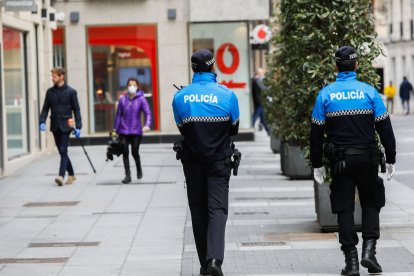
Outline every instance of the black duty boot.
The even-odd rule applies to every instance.
[[[200,268],[200,275],[204,275],[202,276],[207,275],[208,275],[206,271],[206,268],[202,266]]]
[[[356,248],[349,251],[345,251],[343,252],[345,256],[345,261],[346,265],[344,269],[342,269],[341,275],[354,276],[358,276],[360,275],[359,270],[358,253]]]
[[[140,162],[136,162],[137,174],[137,178],[140,179],[143,177],[142,169],[141,164]]]
[[[212,259],[208,261],[207,270],[207,275],[216,276],[224,276],[221,269],[221,263],[220,261],[215,259]]]
[[[369,273],[378,273],[382,272],[382,268],[381,267],[378,263],[375,256],[376,252],[376,240],[374,239],[370,239],[368,240],[364,240],[363,243],[362,253],[361,264],[363,267],[367,268]]]

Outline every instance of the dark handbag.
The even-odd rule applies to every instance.
[[[115,130],[114,130],[109,133],[110,139],[108,143],[106,155],[107,157],[106,161],[111,160],[112,162],[113,158],[113,155],[120,156],[122,153],[122,143],[118,134]]]

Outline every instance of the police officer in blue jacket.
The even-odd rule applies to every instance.
[[[355,49],[349,46],[343,46],[336,51],[335,58],[338,71],[336,82],[326,86],[318,94],[312,114],[312,122],[310,143],[311,147],[311,159],[314,169],[314,178],[320,184],[324,183],[325,171],[322,161],[323,152],[328,159],[332,182],[330,186],[331,193],[330,197],[331,201],[332,212],[338,215],[340,249],[344,252],[346,266],[342,271],[341,275],[360,275],[357,250],[358,238],[355,228],[354,221],[355,186],[358,190],[362,209],[362,233],[363,243],[361,265],[367,268],[370,273],[383,272],[375,257],[376,241],[380,237],[379,218],[380,209],[385,205],[385,193],[382,179],[378,175],[378,151],[375,140],[375,131],[379,134],[380,141],[385,149],[387,175],[389,181],[393,175],[396,151],[394,134],[389,116],[377,90],[368,84],[357,80],[355,70],[357,66],[357,55]],[[326,129],[327,140],[324,145],[324,133]]]
[[[239,108],[236,94],[226,87],[217,83],[216,75],[213,71],[213,66],[215,61],[213,53],[206,49],[201,49],[194,52],[191,58],[191,65],[194,72],[192,83],[176,93],[172,102],[175,120],[180,132],[184,137],[183,146],[183,151],[181,160],[187,185],[187,193],[192,220],[193,231],[200,264],[200,275],[223,276],[221,266],[224,258],[225,228],[228,212],[228,195],[231,170],[230,159],[233,153],[231,137],[237,135],[239,126]]]

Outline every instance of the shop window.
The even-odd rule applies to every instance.
[[[65,59],[65,47],[64,32],[64,28],[62,27],[58,27],[57,29],[53,30],[53,67],[61,67],[65,68],[66,64]]]
[[[250,46],[248,38],[248,28],[246,22],[232,22],[230,23],[195,23],[190,26],[190,50],[193,52],[201,48],[207,48],[214,52],[216,61],[215,67],[215,71],[218,81],[235,92],[238,98],[240,111],[240,128],[251,128],[250,95],[249,64],[248,53]]]
[[[157,70],[156,25],[140,25],[138,26],[126,26],[92,27],[88,28],[90,84],[90,118],[91,132],[106,132],[110,130],[114,127],[114,123],[117,103],[120,96],[126,93],[127,79],[131,77],[137,78],[140,83],[140,89],[145,92],[145,96],[150,105],[153,121],[152,129],[159,130],[158,107],[158,89]]]
[[[13,29],[7,28],[3,28],[4,54],[4,71],[5,103],[7,127],[7,140],[8,158],[9,160],[28,152],[27,121],[27,106],[26,102],[27,98],[25,78],[25,53],[24,55],[25,48],[24,37],[23,33]]]

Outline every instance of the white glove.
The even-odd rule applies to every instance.
[[[143,132],[147,132],[151,130],[150,129],[148,126],[144,126],[142,129]]]
[[[314,168],[313,174],[314,172],[314,177],[315,181],[319,184],[323,184],[326,176],[325,166],[324,168],[323,166],[319,168]]]
[[[388,182],[393,176],[395,171],[395,164],[388,164],[387,162],[386,167],[387,174],[387,178]]]

